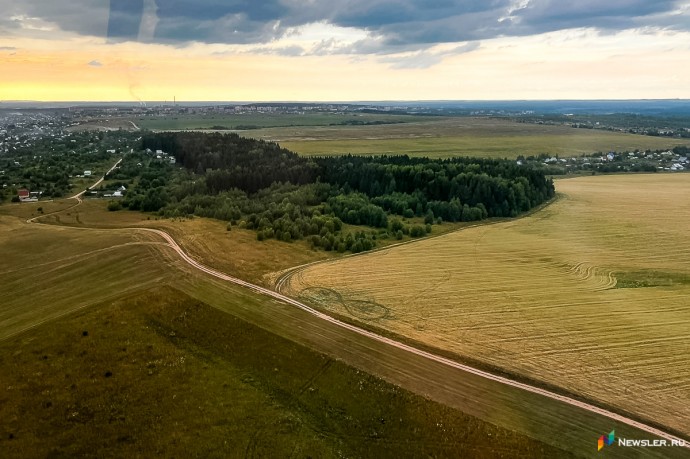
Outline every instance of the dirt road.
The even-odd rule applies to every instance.
[[[548,418],[546,407],[539,403],[522,406],[504,394],[500,386],[526,392],[549,400],[551,405],[555,402],[571,406],[589,414],[603,417],[622,425],[628,426],[685,447],[676,449],[690,450],[690,445],[678,437],[658,428],[588,403],[539,387],[514,380],[469,366],[378,334],[339,320],[282,294],[223,273],[208,267],[190,257],[168,233],[162,230],[146,228],[128,228],[129,230],[153,233],[164,239],[169,247],[185,262],[194,268],[224,282],[229,282],[296,308],[319,320],[305,321],[303,326],[316,334],[320,333],[335,343],[343,339],[343,335],[325,336],[332,327],[320,327],[318,322],[327,323],[366,340],[346,341],[353,346],[345,352],[361,352],[361,356],[379,355],[379,363],[394,357],[406,361],[408,365],[414,360],[415,365],[405,368],[398,368],[396,378],[426,383],[456,397],[463,398],[463,393],[457,389],[469,383],[463,381],[457,386],[443,381],[433,380],[434,373],[429,373],[429,366],[423,362],[434,362],[436,371],[444,366],[472,378],[480,378],[492,382],[497,389],[493,392],[485,394],[487,398],[501,398],[500,407],[510,411],[525,410],[535,412],[534,416],[538,416],[543,411]],[[80,202],[83,192],[72,197]],[[481,406],[481,400],[470,400],[470,402]],[[92,188],[103,182],[101,178]],[[121,160],[112,167],[109,173],[119,164]],[[30,222],[38,221],[33,218]]]

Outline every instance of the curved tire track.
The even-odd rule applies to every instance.
[[[124,228],[133,231],[140,231],[156,234],[164,239],[171,248],[187,263],[198,270],[217,278],[245,288],[261,295],[267,296],[300,309],[322,320],[365,337],[458,370],[508,386],[546,397],[613,420],[622,423],[671,442],[678,442],[690,450],[690,443],[665,431],[597,406],[535,386],[517,381],[466,365],[378,334],[339,320],[276,291],[265,288],[226,274],[206,266],[190,257],[167,232],[158,229],[146,228]],[[80,201],[76,205],[81,204],[81,196],[87,190],[70,198]],[[94,185],[90,189],[98,185],[104,180],[105,175]],[[122,160],[119,160],[109,172],[113,170]],[[26,222],[38,222],[35,218]]]

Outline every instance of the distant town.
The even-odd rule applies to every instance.
[[[652,118],[629,116],[603,117],[599,115],[540,115],[531,110],[516,111],[489,108],[478,110],[407,105],[292,103],[276,103],[193,105],[170,103],[150,106],[143,103],[138,105],[120,106],[83,105],[58,108],[17,108],[0,110],[0,184],[2,196],[19,201],[34,201],[64,196],[81,180],[104,171],[91,170],[101,163],[106,164],[117,156],[138,151],[142,120],[183,117],[187,119],[230,116],[241,120],[244,116],[255,122],[258,116],[284,117],[294,123],[295,116],[315,114],[322,115],[348,115],[377,114],[391,117],[372,121],[368,117],[359,122],[348,119],[346,123],[379,124],[397,123],[393,115],[494,117],[527,123],[566,125],[574,129],[600,129],[656,136],[681,137],[690,132],[686,118]],[[681,172],[690,169],[688,147],[678,146],[673,149],[594,152],[569,156],[537,152],[533,155],[519,155],[517,165],[543,170],[550,175],[586,174],[632,172]],[[120,198],[127,194],[127,186],[121,185],[111,190],[93,190],[86,195],[95,197]],[[174,163],[176,159],[162,150],[154,151],[143,151],[149,158]],[[257,127],[247,122],[234,131],[251,130]],[[213,126],[215,130],[231,129],[226,126]],[[65,175],[58,180],[56,173]],[[119,134],[104,136],[108,132]],[[634,122],[643,123],[634,127]]]

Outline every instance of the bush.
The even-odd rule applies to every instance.
[[[13,196],[11,200],[11,202],[15,203],[20,202],[20,200],[19,196]]]
[[[426,228],[420,225],[414,225],[410,230],[410,236],[413,237],[420,237],[425,235],[426,233]]]
[[[390,228],[392,232],[396,232],[402,230],[404,226],[402,222],[398,219],[396,218],[391,220],[390,224]]]
[[[120,201],[110,201],[108,204],[107,209],[110,211],[118,211],[122,209],[122,205]]]

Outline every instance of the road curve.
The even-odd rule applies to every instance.
[[[627,425],[656,436],[678,444],[690,449],[690,443],[665,431],[602,408],[545,389],[520,382],[463,364],[447,358],[431,353],[339,320],[280,293],[223,273],[206,266],[191,258],[167,232],[158,229],[133,227],[124,229],[153,233],[163,238],[172,249],[187,263],[193,267],[207,274],[217,278],[243,287],[262,295],[270,297],[303,310],[318,318],[371,339],[436,362],[501,384],[543,396],[602,416]],[[81,203],[83,192],[71,197]],[[93,188],[103,181],[104,176],[89,189]],[[108,173],[112,171],[122,160],[119,160]],[[27,222],[36,222],[34,218]]]
[[[170,247],[186,262],[195,268],[212,276],[244,287],[258,293],[292,305],[333,324],[369,338],[411,353],[460,370],[509,386],[547,397],[611,419],[636,428],[669,441],[677,441],[682,445],[684,440],[659,429],[599,407],[534,386],[516,381],[475,368],[386,337],[339,320],[282,294],[228,275],[208,267],[190,258],[169,234],[161,230],[145,228],[128,228],[132,230],[151,232],[157,234],[166,240]],[[685,447],[690,449],[690,443],[685,442]]]

